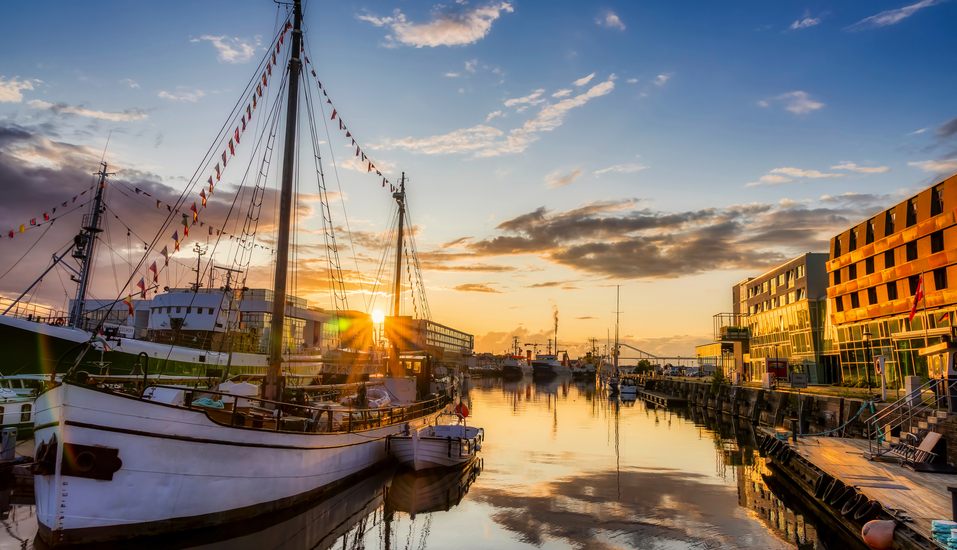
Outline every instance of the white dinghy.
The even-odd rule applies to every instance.
[[[455,413],[439,415],[435,424],[409,430],[402,434],[389,436],[389,445],[391,452],[402,465],[408,466],[418,471],[436,468],[446,468],[461,465],[474,458],[480,450],[484,437],[484,429],[466,426],[465,419],[468,414],[468,407],[459,403]],[[438,420],[444,416],[451,416],[456,419],[454,424],[439,424]]]

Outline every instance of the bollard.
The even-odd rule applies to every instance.
[[[946,489],[952,494],[952,520],[957,522],[957,487],[950,486]]]
[[[16,444],[18,429],[12,427],[10,428],[4,428],[2,432],[2,443],[0,443],[0,460],[13,460],[15,457]]]

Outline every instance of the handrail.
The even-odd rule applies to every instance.
[[[897,427],[903,429],[906,423],[908,433],[912,433],[915,418],[926,418],[925,412],[938,410],[940,404],[957,386],[957,382],[951,382],[946,386],[950,391],[939,391],[946,381],[939,379],[931,379],[920,387],[913,390],[900,399],[867,420],[869,449],[872,458],[886,453],[892,450],[890,443],[885,450],[884,445],[890,438],[890,432]],[[933,396],[929,401],[925,401],[924,394],[933,390]],[[919,403],[911,404],[919,398]]]

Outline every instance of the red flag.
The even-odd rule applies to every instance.
[[[178,232],[174,231],[174,233],[173,237],[174,241],[175,251],[179,251],[179,241]]]
[[[367,158],[365,154],[363,152],[361,159],[363,161],[365,161]]]
[[[279,44],[283,44],[284,33],[282,33],[279,38]],[[277,43],[277,53],[279,50],[278,44]]]
[[[311,72],[313,77],[317,77],[316,73],[313,69]]]
[[[252,104],[252,108],[255,110],[257,107],[257,96],[254,94],[252,98],[253,99]],[[261,98],[261,89],[259,95]]]
[[[14,231],[11,230],[9,233],[9,237],[12,239],[14,236]]]
[[[234,147],[233,140],[232,137],[228,143],[228,146],[230,153],[231,156],[234,156],[235,152],[234,151]],[[225,156],[225,151],[224,154]],[[225,165],[225,160],[224,163]]]
[[[367,172],[371,172],[372,171],[372,167],[371,162],[369,162]]]
[[[352,137],[350,132],[348,131],[347,130],[346,136],[347,138],[351,138]]]
[[[198,216],[198,210],[196,206],[195,202],[194,202],[189,210],[193,211],[193,219],[194,223],[197,220]],[[184,226],[185,224],[185,217],[184,219]]]
[[[127,296],[129,297],[124,298],[123,303],[128,306],[129,312],[129,316],[133,316],[134,315],[134,311],[131,294]]]
[[[267,72],[270,77],[271,75],[271,67],[272,65],[267,64]]]
[[[266,87],[268,86],[267,82],[266,73],[264,72],[262,76],[262,84],[265,88]],[[268,66],[267,67],[268,69]]]
[[[287,20],[285,27],[285,30],[291,29],[292,28],[292,24]]]
[[[184,238],[188,238],[188,223],[184,213],[184,215],[182,219],[182,224],[184,227]]]
[[[62,207],[67,207],[68,203],[69,202],[64,201],[62,204]]]
[[[212,236],[213,234],[213,229],[210,225],[208,228],[209,232],[209,235]]]
[[[386,181],[384,177],[383,179],[382,186],[384,189]]]
[[[272,56],[272,65],[276,65],[276,56],[274,53]]]
[[[304,56],[305,58],[306,63],[310,63],[308,56]]]
[[[259,84],[257,84],[257,88],[256,92],[259,97],[262,97],[262,86]],[[255,109],[256,107],[256,100],[254,95],[253,105]]]
[[[206,207],[207,197],[205,194],[205,190],[201,188],[200,196],[202,200],[202,205],[204,208]]]
[[[242,132],[245,132],[246,128],[246,118],[244,115],[241,120],[242,126]]]
[[[360,150],[357,146],[356,156],[359,156],[360,154]]]
[[[334,109],[330,120],[335,120],[337,115],[337,113],[336,109]]]
[[[146,291],[145,282],[143,278],[141,278],[141,280],[135,285],[141,289],[141,296],[144,300],[146,297]]]
[[[50,219],[48,213],[44,213],[43,216],[44,220],[47,221]]]
[[[74,202],[77,200],[78,196],[74,196],[72,200],[72,202],[76,203]]]
[[[343,128],[343,123],[340,116],[339,123],[339,129],[342,130]]]
[[[380,171],[376,170],[376,172],[377,176],[381,176],[382,175]]]
[[[150,267],[149,269],[154,272],[154,283],[158,283],[158,271],[155,260]]]
[[[916,310],[919,303],[924,297],[923,284],[923,274],[921,274],[918,283],[916,291],[914,295],[914,301],[911,310],[909,320],[912,321],[916,313]]]
[[[247,119],[250,120],[251,120],[251,109],[250,105],[247,105]]]
[[[317,83],[320,89],[322,89],[321,81],[320,83],[317,79]]]
[[[239,144],[240,142],[240,131],[238,126],[237,126],[234,133],[235,140],[236,144]]]
[[[30,224],[31,226],[35,226],[36,224],[36,219],[34,218],[35,219],[31,219]]]
[[[225,168],[227,164],[227,157],[225,149],[222,154],[223,166]]]
[[[216,173],[216,180],[219,181],[221,176],[219,163],[218,162],[214,169]]]
[[[168,212],[172,212],[172,209],[170,205],[167,205]]]

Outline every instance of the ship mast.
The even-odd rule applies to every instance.
[[[405,175],[403,171],[401,178],[399,191],[393,193],[393,197],[396,201],[398,205],[398,226],[396,246],[397,250],[395,272],[393,295],[393,323],[397,323],[400,312],[401,280],[401,272],[403,249],[403,238],[405,211],[405,191],[404,187]],[[392,344],[391,363],[390,371],[393,376],[399,374],[399,357],[398,340],[394,336]]]
[[[618,366],[619,344],[620,300],[620,286],[617,287],[616,308],[616,333],[615,344],[613,354],[615,376],[618,376],[619,371]]]
[[[301,68],[300,52],[301,46],[301,0],[293,0],[294,19],[289,67],[288,95],[279,210],[279,223],[275,270],[273,305],[269,342],[268,365],[264,387],[264,399],[279,401],[282,396],[282,354],[288,263],[288,256],[292,203],[292,193],[295,164],[299,75]]]
[[[106,176],[111,174],[107,173],[107,164],[103,162],[101,171],[96,174],[100,176],[91,211],[83,217],[81,226],[83,231],[74,238],[75,251],[72,256],[82,262],[79,283],[73,309],[70,314],[69,325],[76,328],[83,316],[90,274],[93,264],[93,258],[96,235],[103,231],[100,227],[100,215],[102,211],[102,198]]]

